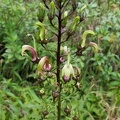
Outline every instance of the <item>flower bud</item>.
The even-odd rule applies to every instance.
[[[73,119],[74,120],[79,120],[78,116],[74,116]]]
[[[62,64],[65,60],[65,58],[64,57],[60,57],[60,61]]]
[[[42,22],[43,22],[45,15],[45,7],[41,2],[40,5],[39,12],[37,16],[39,21]]]
[[[71,111],[72,110],[66,107],[65,109],[64,107],[64,111],[68,117],[69,114],[70,116]]]
[[[51,2],[50,3],[50,4],[48,16],[51,21],[54,17],[55,15],[55,5],[53,1]]]
[[[50,113],[46,110],[43,110],[42,113],[42,114],[44,118]]]
[[[52,91],[53,101],[54,103],[56,99],[57,98],[60,96],[60,93],[57,91]]]
[[[71,22],[70,28],[69,28],[71,33],[75,31],[78,23],[79,23],[80,19],[80,16],[79,16],[75,17],[75,18],[72,23]]]

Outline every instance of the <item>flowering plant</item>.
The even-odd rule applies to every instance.
[[[70,50],[69,45],[62,45],[68,42],[73,35],[74,35],[78,25],[82,22],[81,17],[79,14],[74,18],[72,22],[71,20],[69,25],[68,23],[69,17],[77,10],[77,6],[76,2],[72,1],[71,11],[66,10],[67,4],[70,4],[68,0],[64,1],[60,1],[58,0],[50,2],[49,0],[48,4],[47,2],[43,0],[43,5],[41,2],[40,5],[40,9],[38,15],[38,22],[36,22],[37,29],[36,34],[36,41],[34,38],[34,47],[33,47],[29,45],[23,45],[22,48],[22,55],[28,55],[24,53],[27,50],[31,52],[32,54],[32,59],[30,59],[34,62],[37,61],[37,67],[35,72],[37,75],[38,79],[40,79],[44,80],[46,75],[46,80],[49,72],[53,77],[54,75],[55,81],[57,84],[56,88],[57,89],[52,92],[53,100],[54,102],[58,97],[58,105],[57,110],[58,108],[58,114],[57,119],[60,120],[61,118],[61,97],[62,85],[71,81],[75,81],[75,86],[77,86],[77,88],[80,88],[80,82],[79,84],[80,78],[80,73],[81,69],[76,66],[74,66],[70,60],[71,59],[73,54]],[[87,46],[86,41],[87,37],[89,34],[94,35],[96,34],[91,30],[87,30],[80,36],[82,36],[77,48],[80,48],[75,51],[76,56],[80,49],[81,54]],[[42,47],[49,52],[53,52],[56,53],[54,59],[53,58],[54,63],[51,62],[49,57],[45,55],[44,57],[38,56],[36,46],[36,44],[41,44]],[[56,50],[48,49],[48,44],[54,41],[47,36],[49,36],[49,32],[56,38],[54,42],[56,43]],[[93,46],[95,52],[98,52],[98,47],[96,43],[92,42],[91,41],[88,45]],[[81,13],[86,7],[87,6],[83,6],[80,10]],[[45,18],[46,19],[50,22],[47,26],[47,24]],[[56,20],[57,18],[57,24],[55,24]],[[56,65],[52,65],[55,64],[56,62]],[[50,55],[48,56],[52,55],[51,53]]]

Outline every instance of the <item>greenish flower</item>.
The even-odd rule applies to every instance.
[[[73,66],[70,64],[65,64],[63,68],[62,69],[62,76],[65,82],[66,81],[67,82],[68,81],[72,78],[70,77],[75,77],[74,72]]]

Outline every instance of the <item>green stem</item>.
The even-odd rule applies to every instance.
[[[68,54],[67,58],[68,56],[67,63],[68,64],[70,64],[70,53],[68,53]]]

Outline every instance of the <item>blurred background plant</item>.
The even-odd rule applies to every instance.
[[[80,16],[82,21],[78,26],[74,36],[70,38],[72,42],[67,43],[73,52],[77,50],[78,51],[71,61],[73,64],[81,69],[80,77],[78,83],[76,84],[76,88],[73,88],[74,84],[73,82],[63,85],[62,98],[64,98],[62,101],[62,120],[103,120],[101,119],[112,120],[114,119],[119,120],[120,118],[120,101],[119,103],[120,95],[119,89],[120,85],[120,43],[120,4],[119,0],[97,0],[76,0],[78,7],[78,11],[80,12]],[[55,86],[54,80],[49,78],[49,80],[39,85],[33,84],[36,80],[31,76],[35,70],[36,66],[28,59],[24,59],[21,55],[21,46],[28,43],[31,45],[33,45],[32,37],[27,36],[27,34],[36,34],[34,25],[37,20],[38,9],[40,1],[36,0],[20,0],[16,1],[12,0],[2,0],[0,7],[0,62],[0,118],[4,120],[8,118],[11,120],[18,119],[24,120],[29,119],[46,119],[50,120],[51,119],[56,118],[56,109],[57,103],[53,103],[52,92],[53,86]],[[91,47],[86,47],[81,56],[81,51],[76,47],[81,40],[81,34],[87,29],[93,30],[97,35],[93,37],[89,36],[87,39],[87,43],[92,41],[98,44],[99,48],[99,52],[95,54],[94,53]],[[49,55],[48,52],[44,51],[42,47],[39,44],[37,47],[40,55]],[[56,49],[54,42],[55,38],[53,38],[53,43],[49,44],[49,48]],[[86,8],[81,12],[79,11],[85,4]],[[51,33],[46,32],[51,38]],[[44,22],[48,25],[47,21]]]
[[[32,66],[27,60],[23,61],[23,59],[21,56],[21,48],[22,44],[27,42],[31,43],[32,39],[27,36],[28,33],[32,33],[34,31],[33,26],[36,19],[36,9],[38,6],[36,3],[39,1],[29,2],[29,1],[27,2],[23,0],[16,1],[10,0],[2,0],[0,6],[0,17],[1,15],[0,22],[0,51],[1,67],[2,67],[1,71],[2,75],[6,78],[11,78],[14,80],[16,80],[17,78],[18,81],[28,77],[26,76],[31,68],[32,71]],[[32,12],[33,11],[35,12]]]

